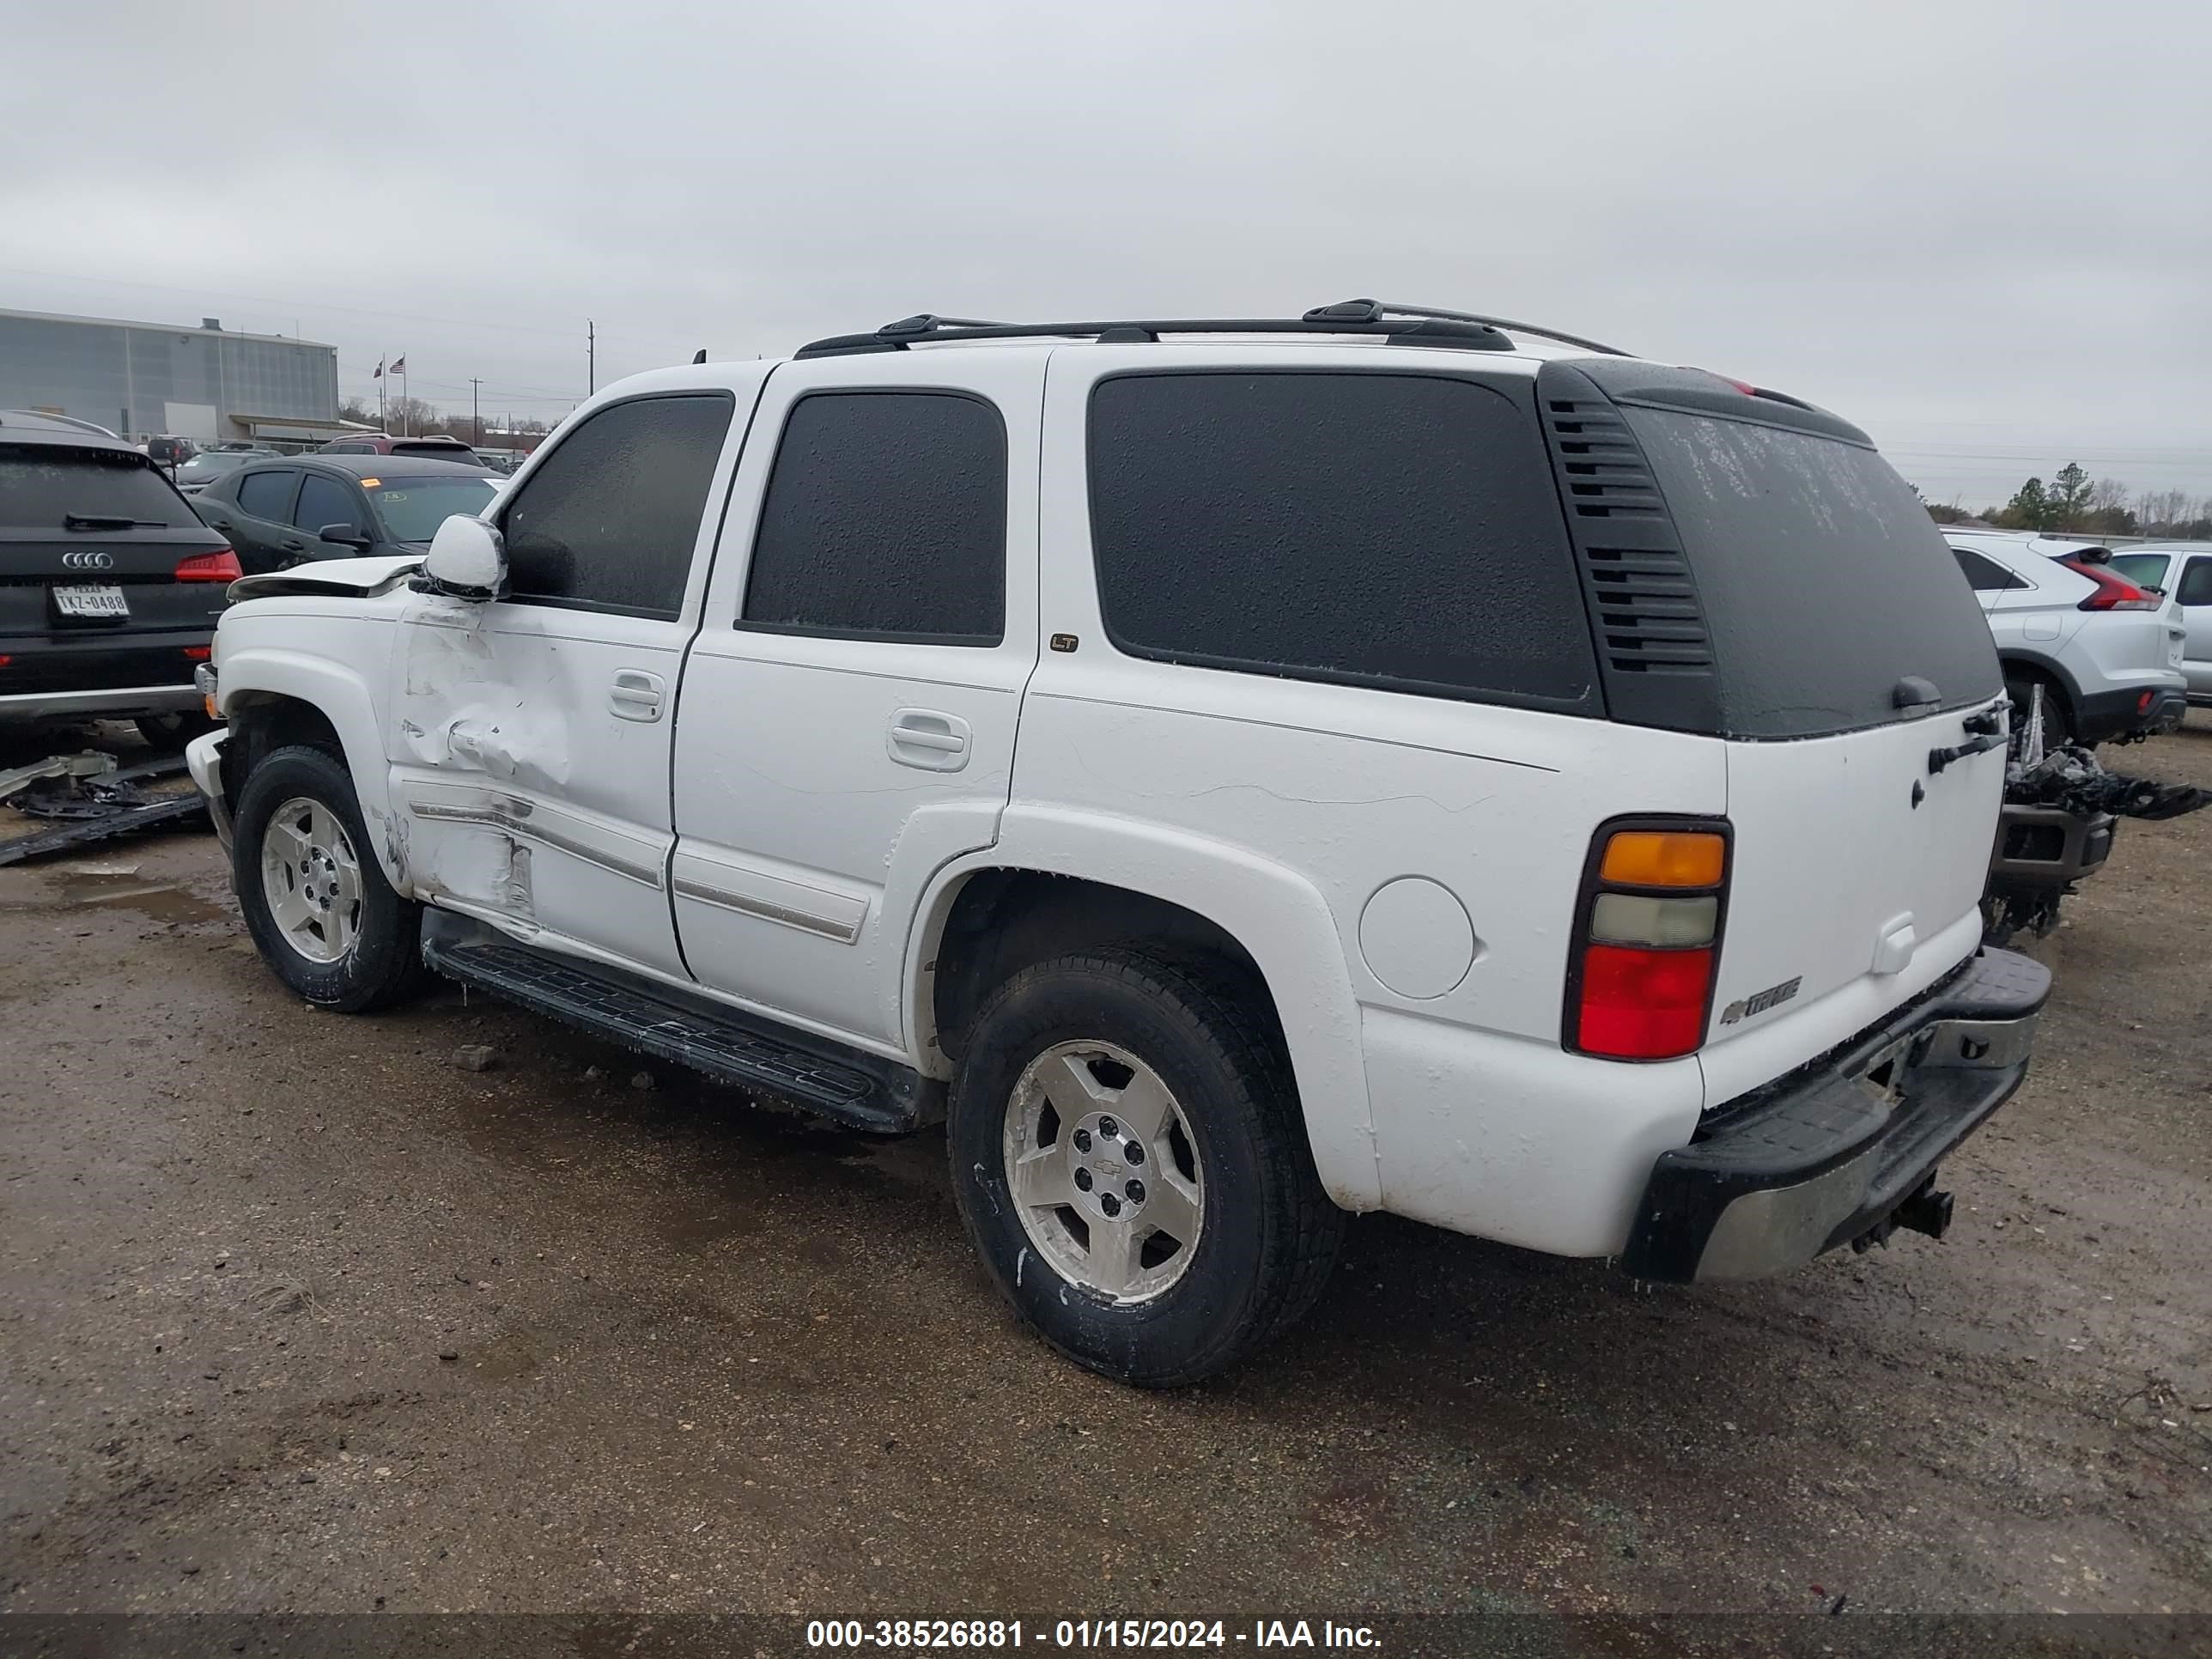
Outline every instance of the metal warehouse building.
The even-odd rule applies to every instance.
[[[329,344],[224,331],[215,319],[192,327],[0,310],[0,406],[61,413],[93,422],[134,441],[163,434],[185,436],[201,444],[257,438],[294,445],[325,440],[339,433],[336,349]]]

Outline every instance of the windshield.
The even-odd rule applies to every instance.
[[[1624,411],[1649,458],[1682,538],[1711,632],[1726,734],[1759,738],[1802,738],[1864,728],[1896,720],[1895,688],[1908,675],[1934,683],[1941,708],[1955,708],[1997,695],[2002,682],[1990,629],[1950,550],[1911,489],[1874,450],[1831,437],[1690,412],[1632,405]]]
[[[171,528],[198,527],[199,521],[190,506],[143,457],[117,452],[56,445],[0,445],[0,527],[63,531],[66,518],[126,520]],[[120,525],[105,524],[83,528],[119,528]]]
[[[492,501],[495,493],[489,479],[468,477],[387,477],[371,485],[364,481],[370,499],[382,520],[390,540],[428,543],[448,516],[478,516]]]

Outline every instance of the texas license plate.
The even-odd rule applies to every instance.
[[[89,618],[127,618],[130,614],[125,593],[119,586],[108,584],[70,586],[57,586],[52,589],[59,616]]]

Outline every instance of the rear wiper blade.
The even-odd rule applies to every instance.
[[[71,512],[64,514],[64,527],[67,530],[114,530],[140,527],[167,527],[163,521],[139,520],[125,515],[88,514]]]

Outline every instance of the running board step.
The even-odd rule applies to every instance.
[[[431,936],[422,940],[423,962],[435,972],[643,1053],[751,1090],[766,1092],[860,1129],[879,1133],[904,1133],[934,1118],[942,1087],[908,1066],[738,1011],[708,1005],[624,973],[518,945],[477,939],[456,941]]]

